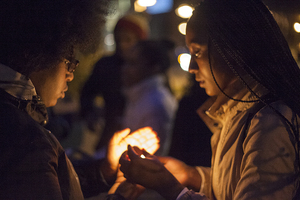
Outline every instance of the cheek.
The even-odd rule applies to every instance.
[[[224,67],[215,72],[215,76],[217,81],[219,85],[222,89],[226,88],[231,81],[236,78],[235,76],[227,66]]]
[[[54,75],[53,74],[53,78],[48,80],[47,83],[48,84],[44,87],[47,87],[48,89],[47,93],[50,95],[49,97],[50,99],[52,94],[53,98],[57,97],[63,90],[66,86],[67,79],[66,78],[66,74],[64,73],[59,73]]]
[[[207,67],[202,69],[201,71],[202,75],[205,80],[206,84],[206,93],[210,96],[218,95],[221,92],[219,88],[224,89],[228,84],[230,79],[228,77],[226,73],[222,72],[222,70],[218,71],[220,70],[213,69],[212,72],[209,66]]]

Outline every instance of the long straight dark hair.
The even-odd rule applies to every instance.
[[[243,73],[250,77],[263,86],[275,97],[283,101],[300,117],[300,70],[295,60],[292,55],[287,42],[268,8],[259,0],[229,0],[225,1],[219,0],[206,0],[196,6],[193,15],[188,23],[188,29],[190,25],[199,33],[203,35],[202,40],[197,41],[200,43],[208,44],[210,50],[209,54],[212,53],[211,49],[221,57],[226,64],[242,81],[249,90],[255,94],[243,78]],[[296,172],[299,178],[300,165],[299,158],[299,135],[298,122],[291,122],[268,104],[269,106],[286,121],[293,135],[292,142],[293,142],[296,154],[295,166]],[[263,101],[257,94],[258,101]],[[236,101],[240,100],[227,96]],[[300,181],[297,181],[298,186]]]

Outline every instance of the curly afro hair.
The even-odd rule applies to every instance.
[[[1,0],[0,5],[0,62],[27,76],[32,72],[50,68],[59,62],[63,58],[68,58],[73,56],[74,48],[83,51],[94,49],[100,43],[102,28],[105,22],[105,18],[109,11],[109,0]]]

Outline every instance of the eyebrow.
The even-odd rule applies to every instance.
[[[192,47],[197,48],[202,49],[201,46],[201,44],[195,42],[191,42],[189,46],[187,45],[186,45],[188,49],[189,47],[190,46],[195,45]],[[196,46],[197,47],[195,47],[195,46]]]
[[[197,44],[197,43],[192,41],[191,43],[190,41],[189,45],[187,44],[186,43],[186,47],[188,47],[192,45],[193,44]]]

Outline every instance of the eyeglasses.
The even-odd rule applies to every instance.
[[[73,73],[75,70],[77,66],[78,68],[79,62],[79,61],[73,58],[69,59],[66,59],[65,64],[66,64],[68,68],[67,67],[68,71],[68,72]]]

